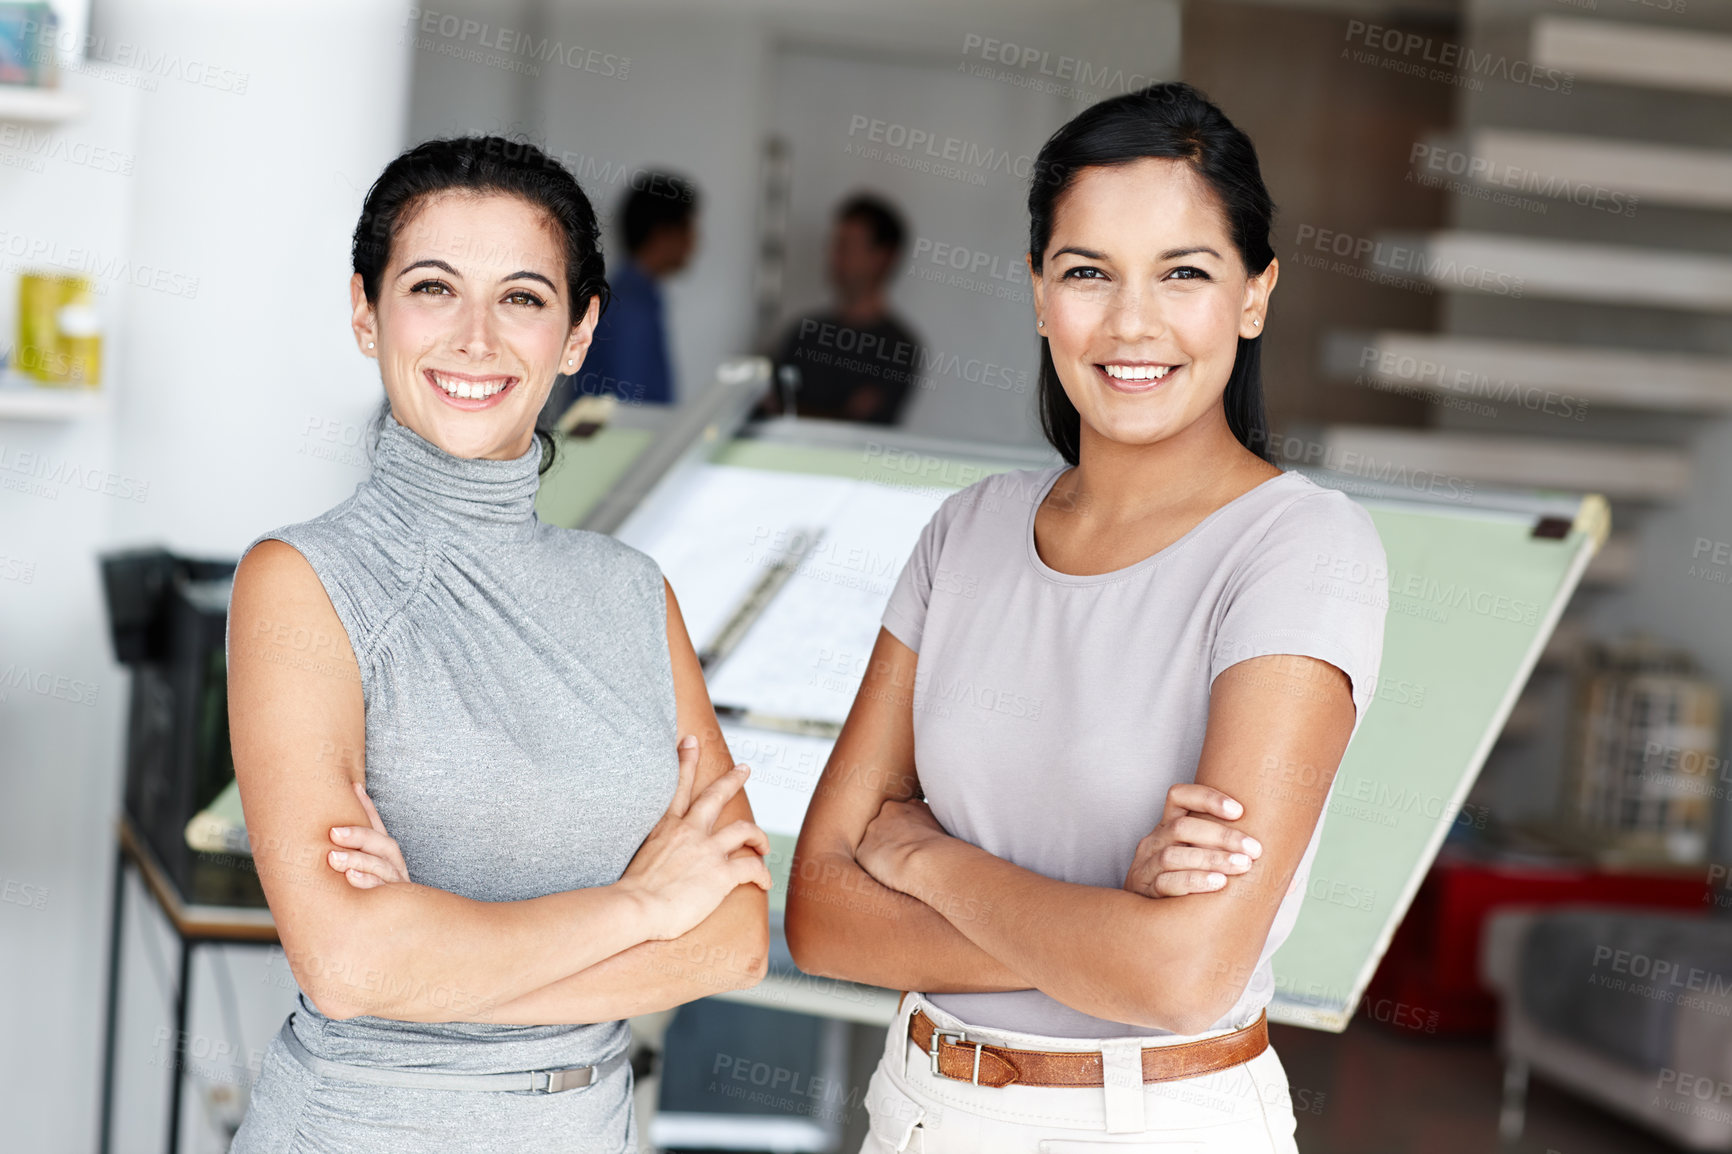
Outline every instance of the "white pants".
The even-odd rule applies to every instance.
[[[1296,1154],[1295,1123],[1285,1072],[1272,1047],[1248,1062],[1213,1073],[1179,1081],[1141,1084],[1140,1048],[1186,1042],[1232,1032],[1223,1029],[1199,1035],[1111,1039],[1055,1038],[973,1027],[909,993],[890,1028],[884,1053],[864,1096],[871,1130],[860,1154],[1135,1154],[1183,1151],[1212,1154]],[[932,1073],[929,1056],[908,1040],[908,1018],[918,1009],[946,1030],[966,1030],[968,1040],[1021,1049],[1102,1051],[1106,1069],[1106,1087],[978,1086]]]

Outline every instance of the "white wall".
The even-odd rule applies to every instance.
[[[174,266],[200,279],[196,302],[157,293],[136,293],[129,322],[133,338],[117,420],[123,429],[122,459],[153,479],[152,499],[120,528],[124,536],[167,541],[186,551],[232,555],[259,531],[322,511],[350,492],[363,471],[312,456],[331,422],[362,422],[382,395],[375,364],[357,353],[349,327],[349,243],[363,196],[382,167],[404,147],[407,89],[406,4],[391,0],[321,0],[290,7],[256,1],[240,8],[213,0],[137,0],[98,19],[111,37],[144,36],[172,25],[176,50],[249,73],[246,93],[223,99],[187,84],[154,93],[140,124],[133,208],[139,258]]]
[[[0,887],[0,1039],[0,1149],[84,1148],[93,1095],[65,1072],[95,1070],[98,1008],[89,992],[101,986],[105,902],[126,685],[110,658],[94,557],[107,538],[112,519],[143,507],[101,491],[110,477],[131,496],[145,478],[124,476],[109,421],[0,422]],[[64,86],[87,101],[89,112],[75,124],[0,126],[0,317],[6,318],[0,341],[11,352],[19,270],[101,267],[128,252],[130,176],[57,158],[103,150],[124,168],[132,147],[139,92],[72,74]],[[107,328],[110,364],[124,353],[125,282],[98,277],[98,310]],[[62,696],[33,692],[25,678],[67,678]]]
[[[102,259],[112,271],[101,301],[113,411],[106,417],[65,424],[0,423],[0,478],[20,481],[19,454],[44,453],[55,471],[118,478],[114,488],[145,495],[141,502],[82,490],[76,481],[0,490],[0,662],[94,683],[94,707],[16,689],[0,697],[0,878],[48,892],[42,910],[13,898],[0,904],[0,1126],[0,1150],[89,1150],[95,1145],[113,819],[119,808],[127,676],[111,659],[95,555],[115,543],[161,542],[186,553],[232,556],[258,531],[323,510],[351,492],[362,468],[311,454],[340,444],[380,395],[376,376],[353,348],[347,329],[347,244],[365,187],[404,141],[408,50],[400,43],[406,6],[387,0],[313,0],[294,5],[183,0],[133,0],[100,8],[91,26],[109,59],[152,59],[151,67],[104,65],[69,72],[66,84],[89,100],[87,115],[56,130],[71,140],[119,151],[129,171],[120,174],[46,159],[42,171],[0,165],[0,233],[58,245],[49,263]],[[160,1151],[171,1046],[164,1043],[174,971],[170,941],[135,892],[130,908],[116,1150]],[[204,1063],[215,1080],[245,1081],[248,1052],[262,1049],[292,996],[262,951],[235,953],[232,975],[238,1016],[219,1014],[214,954],[203,954],[191,1019],[196,1052],[242,1037],[239,1058]],[[183,1150],[224,1150],[189,1088]],[[0,316],[14,317],[15,260],[0,275]],[[11,558],[31,566],[32,580],[7,579]]]

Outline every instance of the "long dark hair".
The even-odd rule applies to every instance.
[[[1030,221],[1029,255],[1035,274],[1040,274],[1058,202],[1082,168],[1127,164],[1149,157],[1185,160],[1219,198],[1235,245],[1249,274],[1264,272],[1275,255],[1268,238],[1275,208],[1262,180],[1256,155],[1249,138],[1197,89],[1180,82],[1168,82],[1113,97],[1089,107],[1055,132],[1042,148],[1033,167],[1028,202]],[[1263,460],[1271,461],[1261,381],[1259,338],[1239,338],[1235,361],[1222,400],[1228,424],[1239,443]],[[1078,464],[1081,417],[1061,386],[1046,337],[1040,337],[1041,363],[1038,395],[1041,424],[1047,440],[1071,466]]]
[[[449,191],[513,195],[546,212],[564,239],[569,322],[575,326],[596,298],[604,311],[610,299],[595,210],[573,175],[564,166],[530,142],[497,136],[468,136],[426,141],[405,151],[387,165],[366,196],[352,242],[353,270],[360,275],[366,300],[376,305],[392,244],[402,229],[432,196]],[[539,424],[534,432],[542,447],[541,473],[553,464],[555,443],[550,432]],[[373,418],[374,441],[390,404],[387,400]]]

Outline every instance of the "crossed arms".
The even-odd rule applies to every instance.
[[[1056,882],[946,835],[918,797],[911,698],[916,654],[881,629],[872,661],[810,806],[792,868],[786,923],[789,945],[802,970],[823,975],[930,993],[1036,989],[1091,1016],[1190,1034],[1209,1027],[1237,1001],[1287,894],[1355,721],[1348,677],[1325,661],[1284,655],[1253,658],[1231,666],[1215,682],[1195,786],[1177,787],[1120,890]],[[364,1015],[419,1021],[606,1022],[756,983],[764,974],[768,949],[761,838],[740,788],[671,589],[667,625],[680,731],[702,739],[686,785],[648,842],[683,836],[684,872],[665,885],[625,883],[519,901],[478,902],[412,882],[358,889],[327,863],[332,827],[367,825],[359,755],[341,764],[319,755],[364,748],[364,715],[356,663],[338,618],[313,570],[291,546],[261,542],[237,569],[231,616],[230,711],[235,764],[259,872],[296,980],[319,1009],[332,1018]],[[335,639],[333,661],[317,669],[272,658],[267,621]],[[1224,866],[1228,851],[1261,843],[1248,868]],[[1220,822],[1172,801],[1184,787]],[[1208,869],[1225,875],[1218,892],[1198,892]],[[670,831],[688,806],[699,816]]]
[[[702,674],[670,587],[667,591],[667,625],[680,733],[700,736],[697,755],[684,754],[680,792],[619,883],[512,902],[479,902],[413,882],[358,889],[327,864],[333,827],[369,824],[355,783],[364,780],[365,719],[358,668],[343,627],[312,567],[288,544],[268,539],[250,551],[237,570],[230,613],[229,702],[235,767],[259,876],[297,983],[323,1014],[337,1019],[367,1014],[402,1020],[555,1024],[611,1021],[757,983],[765,972],[767,953],[765,838],[755,825],[705,689]],[[274,636],[330,637],[331,659],[314,665],[272,650]],[[358,751],[339,761],[327,755],[332,751]]]
[[[1196,783],[1243,804],[1231,837],[1207,832],[1224,826],[1168,808],[1160,828],[1142,843],[1123,889],[1056,882],[945,834],[917,795],[912,704],[916,654],[882,629],[863,683],[812,800],[797,848],[787,902],[786,935],[796,962],[807,972],[898,989],[958,993],[1038,989],[1074,1009],[1104,1019],[1189,1034],[1205,1030],[1231,1009],[1247,986],[1280,904],[1295,876],[1354,724],[1350,678],[1330,663],[1290,654],[1253,658],[1232,665],[1215,679]],[[1247,836],[1260,843],[1260,855],[1214,891],[1164,896],[1150,881],[1158,871],[1212,863]]]

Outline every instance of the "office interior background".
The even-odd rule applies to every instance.
[[[1732,866],[1722,698],[1732,678],[1732,4],[1719,0],[515,0],[68,1],[54,4],[57,76],[0,85],[0,316],[11,355],[27,273],[79,273],[88,282],[101,358],[95,386],[45,385],[9,364],[0,418],[0,1148],[90,1151],[99,1138],[116,853],[135,671],[118,661],[98,558],[138,547],[230,562],[258,532],[329,509],[367,475],[362,433],[382,390],[348,330],[348,245],[363,193],[391,156],[426,138],[485,131],[533,140],[571,168],[602,212],[615,268],[618,204],[646,172],[673,171],[700,189],[697,250],[665,290],[676,411],[702,404],[723,363],[768,350],[789,319],[826,301],[825,256],[835,205],[862,189],[896,203],[910,227],[890,296],[929,352],[898,433],[1044,453],[1034,406],[1036,355],[1024,263],[1028,163],[1049,133],[1092,101],[1162,79],[1195,83],[1252,137],[1279,210],[1274,244],[1282,265],[1263,354],[1273,448],[1284,463],[1453,486],[1604,494],[1612,523],[1464,797],[1437,816],[1448,836],[1344,1032],[1275,1027],[1307,1152],[1732,1150]],[[225,1150],[262,1050],[295,997],[280,951],[217,944],[195,954],[185,1036],[172,1028],[180,944],[136,870],[125,875],[111,1123],[115,1151],[162,1149],[172,1073],[183,1066],[179,1151]],[[1554,909],[1609,910],[1586,979],[1491,971],[1486,942]],[[1527,996],[1609,974],[1633,984],[1690,974],[1680,991],[1594,1004],[1570,1034]],[[846,1090],[828,1103],[827,1147],[687,1133],[684,1148],[858,1148],[863,1109]],[[0,4],[0,28],[48,9]],[[1617,919],[1674,928],[1644,939]],[[849,1054],[876,1053],[869,1031],[855,1033]]]

